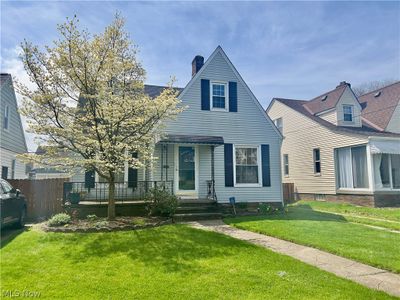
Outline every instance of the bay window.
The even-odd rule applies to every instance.
[[[366,150],[366,146],[357,146],[353,147],[337,149],[336,155],[337,159],[338,179],[338,187],[346,189],[369,188],[368,180],[367,157]]]
[[[260,162],[259,147],[255,146],[235,146],[235,184],[242,185],[251,185],[260,183]]]

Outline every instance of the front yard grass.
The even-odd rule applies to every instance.
[[[22,291],[27,290],[40,293],[40,298],[53,299],[242,299],[392,299],[387,294],[369,289],[293,259],[260,247],[219,234],[193,229],[183,225],[171,225],[150,229],[102,233],[48,233],[32,230],[22,233],[0,249],[2,291]]]
[[[229,218],[224,221],[235,227],[260,233],[280,238],[300,244],[311,246],[323,250],[367,264],[400,273],[400,234],[373,228],[362,225],[349,222],[344,216],[328,213],[315,211],[310,208],[306,209],[302,206],[289,206],[289,212],[274,215],[262,216]]]
[[[384,227],[389,229],[400,230],[400,208],[381,208],[365,207],[344,203],[339,203],[316,201],[300,201],[293,205],[308,209],[312,208],[311,209],[320,211],[324,211],[341,214],[350,222],[355,222],[370,225]]]

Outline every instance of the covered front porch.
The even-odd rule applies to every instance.
[[[182,200],[206,200],[217,201],[217,195],[215,187],[215,170],[214,149],[224,143],[223,137],[207,136],[170,135],[156,143],[154,154],[155,160],[153,165],[143,169],[133,169],[126,166],[125,171],[117,176],[117,181],[115,185],[115,198],[117,204],[137,203],[143,201],[146,194],[150,189],[157,188],[165,190],[176,195]],[[74,204],[78,203],[83,205],[104,204],[108,202],[108,195],[109,184],[101,179],[95,172],[86,171],[81,180],[74,180],[64,183],[63,198],[64,203],[68,202]]]
[[[217,201],[217,192],[215,186],[215,148],[224,144],[223,138],[216,136],[175,135],[169,135],[157,143],[155,150],[155,155],[157,159],[154,166],[152,167],[150,176],[153,180],[166,181],[173,180],[173,193],[182,199],[205,199]]]

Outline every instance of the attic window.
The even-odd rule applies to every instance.
[[[327,99],[328,95],[324,95],[321,99],[323,101],[325,101]]]
[[[375,96],[373,97],[377,97],[376,98],[380,96],[381,95],[381,91],[379,91],[373,95]]]

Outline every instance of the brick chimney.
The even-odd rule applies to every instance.
[[[192,77],[196,75],[196,73],[200,70],[204,63],[204,57],[200,56],[201,55],[196,55],[193,60],[192,63]]]
[[[351,87],[351,84],[346,82],[347,81],[341,81],[337,87],[336,88],[346,85],[350,87]]]

